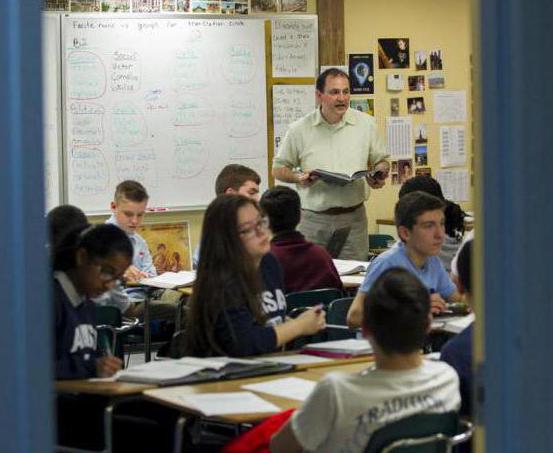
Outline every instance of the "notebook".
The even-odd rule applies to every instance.
[[[337,259],[333,259],[333,262],[340,276],[341,275],[347,275],[354,274],[366,271],[370,264],[370,262],[366,261],[347,260]]]
[[[145,278],[138,282],[142,285],[166,289],[173,289],[181,287],[191,286],[194,282],[196,277],[196,271],[181,271],[177,273],[173,272],[166,272],[155,277]]]
[[[340,340],[308,344],[303,347],[302,353],[317,355],[334,358],[346,358],[372,354],[373,351],[371,346],[366,339],[348,339],[344,340]]]

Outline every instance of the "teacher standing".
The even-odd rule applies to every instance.
[[[273,176],[278,180],[296,184],[302,203],[302,220],[298,228],[309,240],[326,247],[336,231],[351,228],[339,257],[343,259],[355,259],[366,260],[368,251],[368,241],[367,218],[364,203],[368,198],[369,188],[378,189],[384,186],[389,170],[388,155],[377,133],[376,122],[372,116],[349,108],[350,87],[348,74],[336,68],[332,68],[321,73],[316,82],[316,97],[319,107],[291,125],[273,162]],[[316,168],[350,175],[359,170],[369,169],[379,173],[374,177],[368,176],[342,186],[325,182],[311,173]]]

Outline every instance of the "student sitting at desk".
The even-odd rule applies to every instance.
[[[271,251],[279,261],[283,269],[285,289],[286,293],[331,287],[341,289],[342,283],[331,257],[325,249],[307,240],[296,228],[300,221],[301,211],[301,202],[297,192],[285,186],[277,186],[266,191],[261,197],[260,204],[263,211],[267,214],[273,235],[271,242]]]
[[[240,195],[223,195],[216,198],[207,208],[202,229],[200,260],[193,292],[189,304],[185,343],[186,354],[196,356],[212,356],[216,355],[245,356],[272,352],[298,336],[314,334],[325,327],[325,316],[319,307],[312,308],[295,319],[285,322],[286,302],[282,288],[282,276],[279,264],[269,252],[270,246],[266,219],[262,217],[256,202]]]
[[[449,200],[446,200],[443,194],[442,189],[438,181],[431,177],[426,175],[418,175],[407,180],[401,187],[399,193],[399,198],[409,193],[416,191],[422,191],[441,199],[445,204],[444,214],[445,216],[445,237],[439,256],[447,272],[451,272],[451,261],[459,249],[465,232],[464,219],[466,215],[459,205]]]
[[[109,377],[121,368],[122,364],[121,360],[115,356],[98,357],[96,340],[97,336],[93,298],[113,288],[130,264],[132,256],[132,245],[126,235],[118,228],[112,225],[90,226],[86,225],[69,232],[57,243],[53,252],[53,263],[54,277],[53,298],[55,306],[55,367],[56,379],[70,379],[87,378],[95,376]]]
[[[460,386],[462,403],[461,408],[461,415],[471,416],[472,412],[472,356],[472,346],[473,324],[470,324],[467,328],[447,342],[442,349],[441,354],[441,359],[452,366],[458,373],[460,380]],[[471,240],[463,245],[458,255],[457,264],[459,287],[469,300],[472,292],[471,264],[473,241]]]
[[[385,271],[376,279],[369,292],[363,299],[363,334],[372,345],[375,357],[375,365],[358,374],[331,373],[320,381],[304,404],[271,440],[270,451],[277,453],[284,452],[289,453],[305,451],[329,452],[346,451],[352,453],[364,451],[374,431],[386,424],[419,413],[437,413],[454,411],[459,408],[460,400],[457,375],[451,367],[442,362],[425,360],[420,352],[430,327],[430,294],[417,278],[402,268],[393,268]]]
[[[69,205],[61,205],[50,210],[47,216],[47,222],[49,229],[49,246],[52,251],[55,246],[67,233],[76,228],[86,226],[89,224],[86,216],[82,210],[75,206]],[[119,285],[113,289],[92,300],[98,305],[108,305],[117,307],[123,315],[130,317],[134,317],[138,314],[137,305],[130,302],[129,298]]]
[[[451,302],[460,301],[461,297],[438,257],[445,236],[444,221],[444,204],[442,200],[423,192],[417,191],[408,194],[400,198],[395,207],[395,222],[400,240],[393,248],[376,257],[369,267],[365,278],[348,312],[347,319],[349,327],[360,327],[363,314],[363,302],[367,294],[377,278],[386,270],[392,267],[402,267],[417,276],[431,293],[432,313],[438,313],[446,309],[446,300]]]

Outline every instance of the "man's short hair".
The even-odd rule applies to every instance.
[[[276,186],[264,192],[260,200],[260,205],[262,209],[269,218],[270,227],[273,233],[295,230],[300,221],[301,213],[301,204],[299,196],[297,192],[285,186]]]
[[[119,202],[123,199],[134,202],[141,202],[146,201],[150,198],[144,186],[140,183],[136,181],[132,180],[125,180],[117,185],[115,192],[114,198],[115,202]]]
[[[396,227],[404,226],[410,230],[412,229],[416,222],[418,217],[428,211],[441,210],[445,210],[445,203],[437,197],[421,191],[415,191],[402,196],[395,205],[395,212],[394,214]]]
[[[363,325],[372,335],[379,348],[386,354],[407,354],[415,352],[423,347],[430,323],[429,315],[430,311],[430,294],[418,278],[407,270],[400,268],[392,268],[383,272],[375,281],[364,300]]]
[[[345,77],[349,82],[349,77],[347,73],[338,68],[332,67],[322,72],[318,77],[316,81],[316,90],[322,93],[324,92],[326,81],[328,77]]]
[[[251,168],[238,164],[229,164],[223,168],[216,178],[215,187],[216,195],[222,195],[229,189],[237,190],[248,181],[254,181],[258,186],[261,182],[261,179],[258,173]]]
[[[459,252],[457,263],[457,268],[458,272],[459,282],[464,289],[468,294],[472,294],[472,288],[471,265],[473,244],[473,240],[471,239],[464,244]]]

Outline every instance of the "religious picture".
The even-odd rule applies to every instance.
[[[251,9],[252,13],[274,12],[278,12],[278,0],[251,0]]]
[[[409,68],[409,38],[387,38],[387,39],[378,39],[378,49],[379,67],[380,69],[403,68]]]
[[[69,4],[70,0],[44,0],[43,5],[43,9],[46,11],[68,11],[69,9]]]
[[[71,0],[71,12],[101,12],[101,0]]]
[[[101,4],[101,8],[102,12],[130,12],[130,0],[102,0]]]
[[[280,12],[307,13],[307,0],[280,0]]]
[[[176,9],[176,0],[162,0],[162,11],[167,12],[174,12]]]
[[[132,0],[132,13],[143,13],[160,12],[161,8],[161,0]]]
[[[169,271],[175,272],[192,269],[190,248],[189,225],[187,222],[177,222],[175,223],[158,223],[142,225],[139,230],[139,234],[144,238],[148,245],[154,265],[158,274]]]
[[[177,0],[176,2],[177,12],[190,12],[190,0]]]
[[[351,94],[374,94],[374,81],[373,58],[373,54],[349,54],[349,65],[350,87]]]

